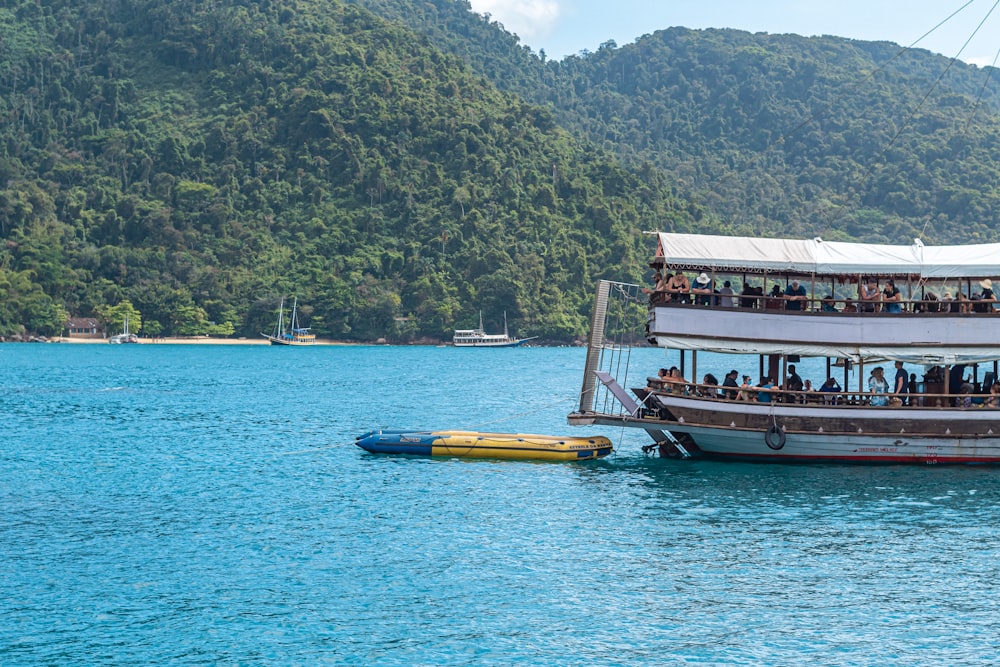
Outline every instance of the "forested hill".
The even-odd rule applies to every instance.
[[[499,327],[505,311],[516,333],[568,341],[585,333],[594,283],[599,276],[641,280],[651,246],[642,229],[909,242],[916,235],[931,243],[998,240],[998,83],[983,70],[886,43],[673,28],[555,62],[534,54],[494,21],[472,13],[466,0],[92,0],[4,0],[0,13],[0,332],[60,333],[67,315],[101,317],[113,331],[126,315],[147,334],[255,335],[271,328],[281,295],[296,295],[304,321],[321,337],[361,340],[439,338],[476,323],[481,309],[491,330]]]
[[[991,68],[982,69],[916,49],[911,51],[887,42],[864,42],[832,37],[756,34],[732,30],[663,29],[621,47],[609,41],[595,50],[556,61],[538,57],[494,21],[471,13],[466,0],[353,0],[393,20],[405,21],[480,70],[500,87],[547,106],[561,126],[612,151],[631,164],[649,161],[665,169],[682,195],[694,199],[721,220],[725,233],[808,236],[904,243],[919,235],[929,243],[994,241],[1000,238],[1000,172],[995,158],[1000,152],[997,111],[1000,100],[1000,74]]]
[[[668,179],[648,165],[625,169],[614,156],[559,128],[549,111],[493,87],[458,58],[444,55],[425,38],[352,5],[332,0],[278,1],[102,0],[39,3],[29,0],[0,7],[0,97],[3,146],[0,177],[0,335],[21,329],[44,334],[60,333],[66,315],[100,315],[114,330],[126,313],[146,334],[229,334],[253,336],[272,327],[280,295],[297,295],[302,318],[319,336],[362,340],[449,336],[452,329],[476,324],[480,308],[493,329],[506,312],[516,332],[565,341],[585,333],[592,289],[598,276],[640,278],[650,250],[639,230],[689,223],[699,208],[674,200]]]

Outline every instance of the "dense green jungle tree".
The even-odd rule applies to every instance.
[[[128,330],[132,333],[140,332],[144,327],[141,314],[127,298],[114,306],[101,305],[95,309],[95,313],[103,322],[105,331],[115,334],[124,331],[126,321],[128,325]]]
[[[918,236],[931,243],[962,243],[997,240],[1000,209],[996,156],[1000,147],[1000,79],[993,68],[979,68],[916,49],[906,50],[892,43],[721,30],[664,29],[620,47],[612,41],[556,62],[533,52],[489,17],[472,14],[465,0],[353,0],[390,19],[405,22],[489,77],[497,86],[548,107],[558,123],[636,165],[648,160],[671,175],[674,193],[693,200],[721,223],[710,226],[721,233],[836,237],[903,244]]]
[[[409,30],[342,2],[181,2],[96,0],[92,2],[6,2],[0,11],[2,173],[7,187],[0,192],[0,260],[73,314],[93,314],[128,300],[142,313],[145,334],[255,334],[270,328],[280,296],[297,295],[305,322],[322,336],[358,339],[444,337],[455,327],[471,325],[482,307],[495,322],[506,309],[514,329],[565,341],[586,331],[591,287],[600,275],[639,278],[649,250],[638,229],[687,224],[691,205],[675,198],[665,178],[645,179],[609,154],[558,129],[550,112],[495,89],[457,59],[447,56]]]
[[[64,314],[89,315],[128,300],[142,314],[144,334],[253,335],[272,328],[280,298],[298,296],[304,323],[321,336],[361,340],[439,338],[477,323],[480,308],[494,329],[506,311],[514,331],[556,340],[574,340],[586,331],[594,281],[601,277],[640,280],[652,248],[643,229],[906,242],[918,234],[930,242],[997,240],[997,92],[982,85],[984,71],[914,50],[897,57],[894,45],[725,31],[664,30],[620,48],[613,43],[556,62],[534,54],[489,17],[475,16],[465,0],[319,0],[51,1],[5,0],[0,6],[0,259],[4,331],[57,332]]]

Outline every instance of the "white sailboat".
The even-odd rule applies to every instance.
[[[293,302],[293,308],[288,329],[285,329],[285,324],[283,311],[284,297],[282,297],[279,306],[279,316],[272,334],[261,333],[262,336],[269,340],[271,345],[295,346],[314,345],[316,341],[316,336],[310,332],[308,327],[300,327],[297,318],[297,296]]]
[[[134,344],[139,342],[136,334],[130,332],[129,327],[129,320],[128,316],[125,316],[123,324],[123,329],[122,333],[112,336],[107,340],[111,344]]]
[[[504,314],[504,334],[487,334],[484,329],[482,315],[480,310],[480,323],[478,329],[466,330],[455,330],[452,344],[456,347],[515,347],[538,337],[531,337],[518,339],[510,336],[508,331],[506,311]]]

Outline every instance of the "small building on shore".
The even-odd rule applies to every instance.
[[[73,338],[96,339],[102,339],[105,337],[103,327],[96,318],[69,318],[66,325],[67,337]]]

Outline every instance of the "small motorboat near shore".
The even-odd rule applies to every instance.
[[[491,433],[464,431],[420,431],[396,429],[372,431],[358,437],[355,444],[368,452],[375,453],[452,457],[561,461],[577,461],[601,458],[611,453],[614,447],[607,437],[567,437],[543,435]]]

